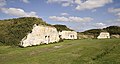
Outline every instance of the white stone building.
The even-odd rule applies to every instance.
[[[59,37],[63,39],[77,39],[77,32],[73,31],[61,31],[63,32],[59,32]]]
[[[101,39],[103,39],[110,38],[110,34],[107,32],[101,32],[99,36],[96,38]]]
[[[22,39],[20,45],[24,47],[35,45],[45,44],[43,43],[47,44],[49,43],[58,42],[60,40],[58,31],[57,30],[55,27],[48,26],[38,25],[37,27],[36,23],[33,27],[32,32],[27,35],[27,36]]]

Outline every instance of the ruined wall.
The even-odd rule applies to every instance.
[[[107,32],[101,32],[99,36],[96,38],[101,39],[110,38],[110,34]]]
[[[77,39],[77,32],[73,31],[61,31],[63,32],[59,32],[60,38],[65,39]]]
[[[78,39],[94,39],[96,37],[94,35],[90,35],[80,34],[76,37],[78,37]]]
[[[118,34],[114,35],[111,35],[111,38],[120,38],[120,35]]]
[[[39,26],[41,25],[37,26],[36,23],[33,27],[32,32],[27,35],[27,36],[23,38],[21,42],[21,46],[25,47],[34,45],[38,45],[46,43],[46,44],[56,42],[58,42],[60,38],[59,37],[59,33],[58,33],[56,28],[55,27],[47,26],[42,26],[44,25]]]

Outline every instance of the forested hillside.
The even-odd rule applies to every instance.
[[[120,36],[120,26],[111,26],[101,29],[93,29],[85,31],[82,33],[89,34],[100,34],[98,33],[106,31],[109,32],[111,34],[119,34]]]
[[[106,28],[103,28],[103,30],[105,30],[111,34],[119,34],[120,36],[120,26],[110,26]]]
[[[28,17],[22,17],[20,18],[8,19],[4,20],[0,20],[0,45],[19,45],[19,44],[22,39],[23,38],[29,33],[30,33],[32,29],[34,24],[43,25],[49,26],[53,26],[57,28],[58,31],[67,30],[72,30],[67,27],[68,26],[62,25],[52,25],[48,24],[41,19],[42,18]]]
[[[52,25],[57,28],[58,31],[67,30],[73,31],[73,30],[69,28],[65,25]]]
[[[34,24],[48,25],[51,26],[50,24],[45,23],[42,19],[33,17],[20,17],[22,18],[17,18],[4,20],[0,20],[0,43],[7,45],[18,45],[23,37],[24,37],[29,33],[30,33],[32,29]]]
[[[78,32],[78,36],[79,34],[82,35],[80,34],[90,35],[94,35],[92,36],[97,37],[100,33],[101,32],[109,32],[111,36],[112,35],[120,35],[120,26],[111,26],[101,29],[95,29],[87,30],[83,32]]]

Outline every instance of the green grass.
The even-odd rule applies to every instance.
[[[7,46],[0,46],[0,64],[120,64],[120,39],[105,39],[101,40],[93,39],[86,39],[82,40],[64,40],[64,42],[57,43],[45,45],[36,46],[32,47],[23,48]]]

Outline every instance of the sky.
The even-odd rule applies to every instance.
[[[80,32],[91,29],[99,29],[104,28],[106,27],[115,25],[116,26],[120,26],[120,0],[0,0],[0,18],[1,20],[6,19],[14,18],[25,17],[36,17],[41,18],[46,22],[50,24],[60,24],[65,25],[70,28]]]

